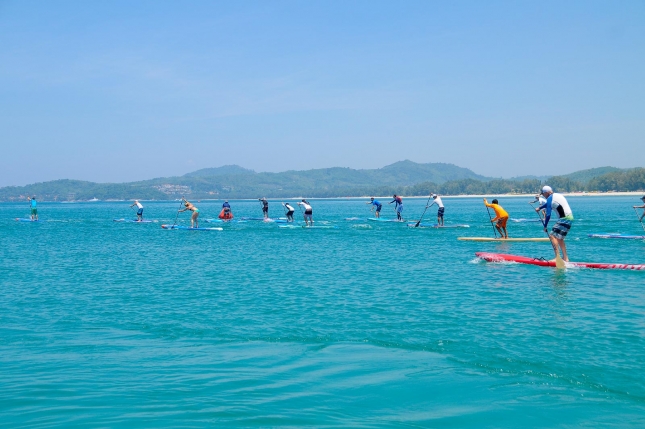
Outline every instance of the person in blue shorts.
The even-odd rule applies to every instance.
[[[139,222],[143,220],[143,210],[144,208],[142,204],[137,200],[135,200],[133,204],[129,207],[137,206],[137,221],[139,221]]]
[[[32,221],[37,221],[38,219],[37,208],[37,204],[36,197],[34,196],[30,198],[27,199],[30,201],[30,216]]]
[[[382,204],[377,200],[373,197],[370,198],[371,201],[365,204],[371,205],[373,206],[370,211],[374,210],[375,208],[375,217],[378,218],[380,217],[380,212],[382,208]]]
[[[539,206],[535,212],[546,209],[546,215],[543,221],[544,231],[548,233],[551,242],[555,252],[556,260],[558,256],[558,252],[561,251],[563,261],[568,262],[569,260],[565,243],[565,239],[572,225],[574,218],[572,211],[566,199],[562,194],[554,193],[550,186],[544,186],[542,189],[542,194],[546,199],[545,203]],[[552,213],[558,214],[558,219],[549,234],[547,229]]]
[[[395,208],[397,216],[397,220],[399,221],[403,221],[402,214],[403,209],[403,205],[402,198],[400,197],[395,194],[393,196],[393,200],[387,204],[390,204],[395,203]]]
[[[437,223],[440,227],[444,225],[444,218],[445,208],[440,197],[436,194],[432,194],[433,201],[434,202],[427,207],[430,207],[435,204],[437,204],[438,208],[437,217]]]

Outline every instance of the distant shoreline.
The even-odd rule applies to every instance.
[[[645,191],[631,191],[627,192],[584,192],[562,193],[566,197],[587,197],[628,196],[635,196],[640,197],[645,195]],[[480,194],[458,195],[448,195],[438,194],[443,198],[451,199],[468,198],[492,198],[496,197],[509,198],[532,198],[536,196],[534,192],[529,194]],[[70,204],[77,203],[112,202],[116,203],[134,201],[130,199],[120,200],[109,199],[94,201],[85,200],[73,201],[59,201],[39,200],[39,203],[61,203]],[[309,200],[362,200],[369,199],[373,196],[342,197],[303,197]],[[194,198],[189,198],[195,201],[203,202],[231,200],[232,201],[257,201],[257,198],[218,198],[214,199]],[[279,201],[290,201],[303,199],[302,195],[297,197],[277,198],[268,197],[268,200]],[[146,202],[173,202],[180,201],[179,197],[178,199],[161,200],[151,200],[139,199],[139,201]],[[413,196],[409,196],[401,195],[405,199],[428,199],[429,195]],[[374,198],[386,200],[392,197],[391,196],[374,196]],[[20,201],[5,201],[0,203],[20,203]]]

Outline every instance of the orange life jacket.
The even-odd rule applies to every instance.
[[[233,219],[234,216],[230,210],[231,209],[227,210],[226,207],[224,210],[223,208],[219,215],[219,219],[228,220]]]

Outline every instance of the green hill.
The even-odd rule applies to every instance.
[[[603,175],[624,170],[619,168],[607,166],[608,167],[601,167],[583,170],[561,176],[572,180],[578,182],[585,184],[589,182],[590,180]]]
[[[496,193],[536,193],[543,182],[539,178],[507,179],[493,179],[478,175],[470,170],[450,164],[433,163],[421,164],[406,160],[378,169],[327,168],[302,171],[288,171],[277,173],[259,173],[233,165],[195,171],[180,177],[158,178],[139,182],[102,184],[75,180],[59,180],[34,184],[21,187],[0,187],[0,201],[17,201],[26,199],[27,195],[36,195],[40,201],[81,201],[96,198],[103,200],[131,200],[135,198],[149,200],[171,200],[183,197],[195,199],[256,198],[265,196],[269,198],[305,197],[346,197],[372,195],[390,195],[394,193],[405,195],[422,195],[432,192],[453,195]],[[584,191],[633,191],[645,189],[645,169],[639,168],[623,170],[612,167],[602,167],[549,178],[547,182],[558,192]]]

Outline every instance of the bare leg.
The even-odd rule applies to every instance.
[[[508,239],[508,235],[506,227],[501,228],[503,229],[505,238]]]
[[[563,260],[567,262],[569,262],[568,256],[567,254],[566,247],[564,239],[556,239],[562,253]]]
[[[557,239],[550,235],[549,234],[549,238],[551,242],[552,246],[554,250],[556,260],[559,255],[559,248]]]

